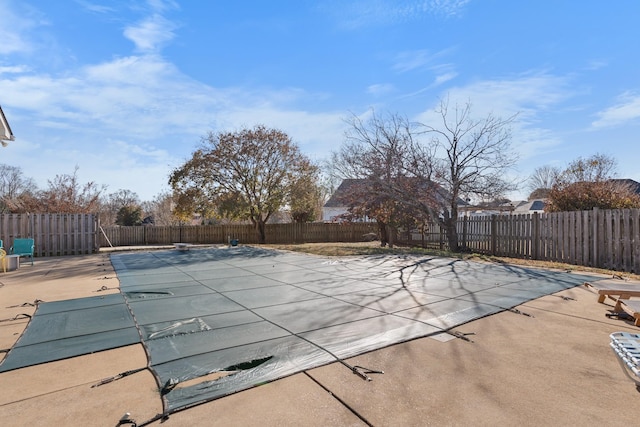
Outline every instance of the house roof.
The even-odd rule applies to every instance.
[[[14,136],[12,132],[8,122],[0,105],[0,140],[10,141],[14,141]]]
[[[344,199],[349,193],[353,193],[357,188],[359,186],[363,186],[367,184],[367,179],[344,179],[323,207],[343,207],[348,206]],[[435,189],[436,194],[441,198],[446,199],[449,193],[437,183],[429,181],[430,188]],[[458,197],[458,206],[468,205],[468,203],[462,199]]]
[[[545,200],[541,199],[535,199],[533,200],[525,201],[519,204],[515,205],[513,213],[528,213],[537,211],[540,212],[544,211],[545,204],[546,204]]]
[[[361,179],[344,179],[334,192],[326,203],[325,203],[324,207],[344,207],[345,203],[342,199],[346,193],[347,194],[354,189],[358,185],[360,185],[365,181]]]

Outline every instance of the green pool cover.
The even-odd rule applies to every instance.
[[[115,254],[110,257],[120,282],[121,294],[40,304],[27,329],[0,366],[0,372],[141,342],[148,350],[149,366],[159,382],[166,414],[302,371],[337,361],[352,369],[343,359],[393,344],[440,333],[475,319],[512,308],[532,299],[576,286],[595,278],[567,273],[435,257],[401,256],[370,256],[337,259],[247,247],[178,250]],[[179,384],[217,372],[227,373],[219,379],[184,387]]]

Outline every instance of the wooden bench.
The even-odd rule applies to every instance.
[[[591,288],[597,292],[598,296],[598,303],[604,303],[605,299],[608,297],[616,301],[619,299],[628,299],[632,297],[640,297],[640,284],[622,283],[607,283],[599,282],[595,283],[585,282],[584,286]]]
[[[618,299],[616,303],[615,307],[613,311],[616,313],[621,313],[623,312],[634,318],[634,326],[640,326],[640,300],[626,299]]]

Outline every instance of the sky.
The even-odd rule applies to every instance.
[[[146,201],[167,190],[170,171],[184,163],[209,131],[233,131],[259,124],[285,131],[309,158],[320,163],[342,145],[350,115],[397,114],[419,122],[433,124],[433,111],[443,99],[460,104],[471,103],[473,117],[480,120],[490,114],[504,118],[518,114],[512,126],[512,148],[520,157],[511,177],[524,180],[539,166],[564,166],[577,158],[603,153],[617,160],[619,177],[640,180],[640,25],[640,1],[560,0],[275,0],[270,1],[146,0],[0,0],[0,104],[16,139],[0,151],[0,163],[15,166],[44,189],[58,175],[77,173],[79,181],[106,185],[108,194],[125,188]],[[527,198],[525,187],[509,196],[513,200]]]

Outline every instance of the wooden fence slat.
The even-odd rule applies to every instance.
[[[634,209],[631,213],[631,222],[632,224],[629,236],[632,241],[631,249],[632,253],[630,255],[631,259],[632,259],[630,268],[631,269],[627,271],[633,271],[637,274],[640,270],[640,210]]]

